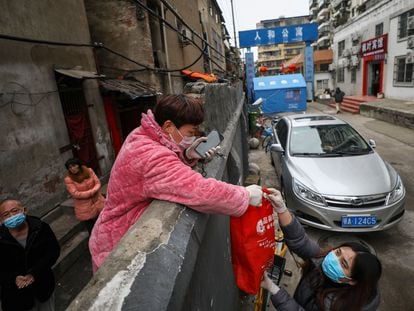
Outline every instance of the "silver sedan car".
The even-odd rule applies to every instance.
[[[270,148],[271,160],[275,167],[288,208],[293,211],[301,222],[310,226],[330,231],[353,232],[364,232],[384,230],[393,226],[401,220],[404,213],[405,189],[401,179],[397,172],[374,151],[375,144],[373,140],[365,141],[358,132],[347,123],[342,120],[330,115],[320,114],[301,114],[282,117],[273,127],[273,143]]]

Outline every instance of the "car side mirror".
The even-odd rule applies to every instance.
[[[369,144],[371,148],[376,148],[376,144],[375,140],[371,139],[368,140],[368,144]]]
[[[284,153],[284,151],[283,147],[279,144],[273,144],[270,146],[270,150],[276,152],[280,153]]]

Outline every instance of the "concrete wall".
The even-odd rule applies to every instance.
[[[222,17],[222,13],[216,1],[210,0],[198,0],[201,17],[201,21],[203,25],[203,31],[206,33],[208,42],[211,45],[208,50],[211,59],[208,63],[208,67],[207,71],[215,73],[221,75],[225,73],[226,65],[224,56],[225,52],[223,40]],[[214,39],[216,39],[216,44],[214,43]]]
[[[239,310],[239,292],[235,285],[230,259],[229,217],[225,216],[202,214],[173,203],[154,201],[133,227],[129,230],[104,264],[67,310]],[[222,144],[224,157],[217,157],[205,166],[208,176],[234,183],[241,182],[246,171],[247,163],[246,139],[247,135],[241,84],[234,88],[227,85],[206,85],[205,91],[206,107],[209,114],[205,122],[205,128],[217,128],[223,131],[224,139]],[[199,86],[192,87],[202,92],[204,88]]]
[[[148,12],[147,7],[161,16],[162,12],[162,2],[155,0],[142,1],[144,8],[128,0],[85,0],[85,4],[93,42],[101,42],[107,47],[141,64],[150,68],[158,67],[172,69],[179,69],[190,65],[203,53],[191,44],[183,44],[178,33],[167,26],[164,27],[159,19]],[[144,67],[101,49],[97,53],[100,69],[106,74],[112,76],[126,75],[147,83],[164,93],[180,93],[184,85],[179,71],[172,72],[171,74],[145,70]],[[199,18],[197,2],[190,0],[174,1],[173,9],[190,25],[191,29],[201,34],[201,28]],[[164,5],[165,20],[175,28],[179,28],[179,22],[175,15]],[[188,69],[195,71],[202,71],[202,65],[203,57]],[[194,40],[201,49],[202,47],[201,40],[194,36]]]
[[[191,37],[195,44],[197,44],[199,48],[192,44],[191,43],[185,44],[180,40],[180,35],[170,28],[166,27],[167,44],[171,70],[186,67],[194,62],[196,63],[187,69],[194,71],[203,72],[203,57],[201,57],[203,45],[201,39],[194,35],[190,35],[189,29],[187,27],[187,32]],[[202,37],[202,31],[200,21],[197,1],[193,0],[178,0],[174,1],[170,1],[178,14],[191,28],[191,29]],[[173,93],[180,93],[184,86],[182,78],[174,77],[174,75],[181,74],[181,72],[172,72],[173,88]],[[173,25],[177,27],[180,22],[171,11],[166,11],[166,19]]]
[[[399,55],[406,54],[406,46],[402,43],[397,43],[397,31],[398,23],[397,18],[392,18],[396,13],[405,11],[413,7],[412,0],[384,0],[379,4],[368,10],[350,21],[344,25],[336,29],[333,42],[334,59],[337,69],[335,73],[336,75],[339,67],[338,61],[340,57],[338,54],[338,42],[345,40],[345,49],[349,49],[352,47],[351,34],[357,32],[361,35],[360,42],[370,39],[375,37],[375,26],[383,22],[383,34],[388,33],[388,53],[384,65],[383,90],[386,97],[398,99],[411,99],[412,88],[397,87],[393,87],[394,56]],[[363,60],[362,57],[356,72],[356,82],[351,84],[351,72],[350,68],[345,68],[345,75],[343,83],[337,83],[337,75],[334,79],[335,83],[348,95],[361,95],[363,83]]]
[[[81,66],[83,70],[96,71],[93,54],[91,48],[67,47],[36,44],[0,39],[0,94],[0,121],[2,133],[0,137],[0,200],[9,197],[19,198],[29,208],[31,214],[42,215],[51,209],[67,195],[63,182],[65,172],[64,161],[73,156],[71,151],[59,152],[61,147],[69,144],[68,132],[65,123],[54,73],[54,66],[65,67]],[[83,1],[79,0],[61,2],[42,0],[29,2],[5,1],[0,2],[0,34],[34,39],[76,43],[89,43],[90,39]],[[104,158],[99,162],[102,174],[108,173],[113,159],[111,147],[100,96],[96,81],[84,82],[85,95],[89,106],[89,113],[98,154]]]

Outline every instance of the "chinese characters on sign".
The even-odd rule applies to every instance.
[[[246,75],[246,79],[247,95],[250,103],[251,101],[252,103],[253,95],[253,79],[255,76],[254,60],[254,56],[252,52],[249,52],[245,54],[246,71],[245,69]]]
[[[288,26],[271,28],[267,28],[243,31],[239,31],[239,40],[240,48],[258,46],[263,45],[305,41],[306,42],[310,42],[314,41],[318,39],[318,25],[315,23],[309,23],[298,25]]]
[[[387,51],[387,34],[386,34],[370,39],[361,43],[361,50],[362,56],[366,56],[378,54],[385,54]]]

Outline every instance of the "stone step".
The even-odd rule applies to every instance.
[[[355,108],[355,107],[347,105],[347,104],[342,103],[341,106],[341,110],[355,114],[359,113],[359,108]],[[333,103],[334,104],[330,104],[329,106],[335,109],[336,107],[337,106]]]
[[[344,97],[343,102],[348,102],[357,104],[361,104],[361,103],[365,102],[365,100],[353,98],[348,97]]]
[[[61,247],[61,253],[57,261],[53,267],[54,274],[56,279],[58,279],[67,271],[72,267],[79,257],[84,256],[85,252],[89,252],[88,247],[88,242],[89,236],[88,231],[84,230],[78,232],[65,242]]]
[[[77,220],[73,212],[73,208],[61,205],[56,208],[50,213],[41,219],[48,223],[55,234],[61,246],[62,246],[73,236],[85,229],[84,225],[81,221]]]

